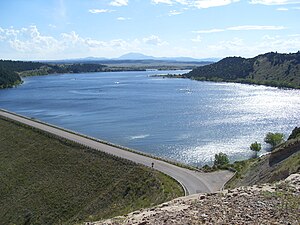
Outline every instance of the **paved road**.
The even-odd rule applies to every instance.
[[[224,183],[232,177],[233,173],[228,171],[219,171],[211,173],[206,173],[198,172],[176,166],[172,164],[135,153],[121,149],[116,146],[111,146],[100,142],[94,139],[90,139],[81,135],[69,132],[58,127],[54,127],[53,125],[48,125],[45,123],[36,120],[32,120],[26,117],[11,113],[0,109],[0,115],[22,123],[39,129],[53,134],[58,136],[95,149],[101,151],[123,158],[127,159],[146,166],[151,167],[151,164],[154,163],[154,168],[176,179],[185,189],[186,195],[198,193],[204,193],[213,192],[217,191],[221,189]]]

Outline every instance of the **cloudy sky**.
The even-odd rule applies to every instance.
[[[0,59],[22,59],[26,60],[43,59],[57,59],[91,57],[117,57],[128,52],[139,52],[147,55],[172,57],[183,56],[198,58],[236,56],[250,57],[270,51],[287,52],[295,52],[300,50],[300,0],[46,0],[0,0]]]

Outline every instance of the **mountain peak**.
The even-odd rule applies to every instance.
[[[118,58],[118,59],[127,60],[137,60],[150,59],[154,59],[156,58],[152,56],[148,56],[141,53],[131,52],[132,53],[128,53],[123,55],[119,57]]]

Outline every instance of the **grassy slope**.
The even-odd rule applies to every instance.
[[[292,173],[294,173],[300,170],[300,138],[296,138],[288,141],[277,148],[270,154],[264,156],[260,158],[247,160],[240,162],[236,162],[234,166],[238,168],[238,172],[234,179],[229,182],[226,187],[231,188],[241,186],[245,186],[264,183],[277,181],[283,179],[287,177]]]
[[[0,224],[26,224],[27,219],[34,224],[72,224],[87,220],[97,220],[120,215],[144,207],[152,206],[179,196],[183,194],[181,187],[169,177],[150,169],[135,164],[100,152],[87,149],[78,145],[54,138],[44,133],[4,119],[0,117],[0,220]]]

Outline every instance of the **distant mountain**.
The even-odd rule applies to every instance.
[[[126,54],[121,56],[115,59],[116,60],[150,60],[167,61],[186,62],[204,62],[202,61],[209,62],[216,62],[220,60],[220,58],[209,58],[197,59],[189,57],[157,57],[145,55],[141,53],[128,53]]]
[[[125,54],[115,59],[120,60],[149,60],[150,58],[150,60],[154,59],[152,60],[156,59],[156,58],[152,56],[148,56],[140,53],[129,53]]]
[[[52,64],[59,63],[87,63],[91,62],[106,61],[110,59],[103,57],[86,57],[84,58],[67,59],[50,60],[39,60],[36,62],[48,63]]]
[[[146,55],[145,54],[132,52],[133,53],[128,53],[116,58],[94,57],[79,58],[71,59],[49,60],[38,60],[38,62],[54,64],[52,63],[105,63],[113,63],[113,61],[143,61],[147,60],[171,62],[198,62],[196,63],[203,62],[210,62],[208,63],[216,62],[220,60],[220,58],[207,58],[197,59],[189,57],[157,57]]]
[[[80,60],[93,61],[97,61],[108,60],[108,58],[102,57],[85,57],[87,58],[77,59]]]
[[[185,75],[185,77],[198,80],[223,81],[246,83],[269,85],[270,86],[283,87],[300,88],[300,51],[296,52],[298,53],[282,54],[272,52],[256,56],[256,57],[247,59],[240,57],[231,57],[225,58],[216,63],[196,68],[189,73]]]

